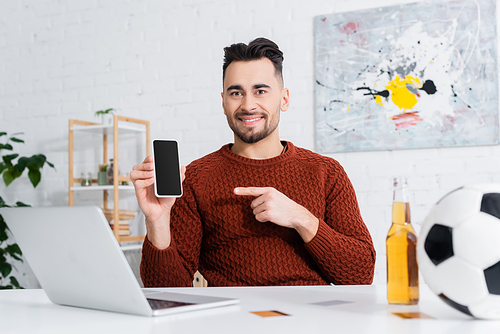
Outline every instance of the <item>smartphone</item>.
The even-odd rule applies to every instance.
[[[155,195],[158,197],[181,197],[183,193],[182,187],[181,170],[178,146],[177,140],[167,140],[155,139],[152,141],[153,153],[154,171],[155,183],[154,181]]]

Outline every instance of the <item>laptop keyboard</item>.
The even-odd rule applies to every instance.
[[[172,301],[156,299],[152,299],[148,298],[147,299],[150,305],[153,310],[157,310],[170,308],[188,305],[193,305],[193,303],[188,303]]]

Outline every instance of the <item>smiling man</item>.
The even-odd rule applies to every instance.
[[[289,108],[289,91],[284,86],[282,75],[283,55],[276,44],[266,38],[258,38],[247,45],[242,43],[234,44],[224,49],[222,106],[229,125],[234,133],[234,143],[225,145],[221,149],[191,163],[186,169],[183,183],[184,194],[180,199],[154,197],[152,157],[147,157],[141,164],[134,166],[131,177],[139,204],[146,217],[147,235],[143,248],[141,276],[146,287],[191,286],[194,274],[198,269],[212,286],[357,284],[371,284],[374,275],[375,253],[370,235],[362,220],[353,188],[344,170],[335,160],[295,146],[291,142],[281,141],[279,135],[280,114]]]

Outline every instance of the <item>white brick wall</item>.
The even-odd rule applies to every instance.
[[[151,120],[152,138],[173,138],[179,140],[184,164],[217,149],[233,139],[221,109],[220,93],[223,47],[235,42],[247,42],[258,36],[266,36],[276,41],[285,53],[285,81],[291,92],[291,107],[282,117],[280,129],[282,138],[309,149],[314,149],[314,88],[313,17],[317,15],[412,2],[404,0],[361,1],[293,0],[214,0],[166,1],[138,0],[130,2],[108,0],[78,1],[32,0],[14,1],[0,0],[0,131],[24,132],[25,145],[17,145],[17,151],[24,155],[44,152],[50,162],[56,163],[57,171],[45,168],[40,186],[33,192],[26,177],[7,188],[0,183],[0,195],[10,203],[21,200],[34,205],[67,205],[67,125],[70,118],[94,121],[93,111],[113,107],[122,115]],[[407,175],[410,184],[412,216],[417,229],[434,202],[449,191],[466,183],[477,182],[500,182],[500,147],[481,147],[428,149],[330,154],[344,166],[356,190],[363,217],[372,234],[378,254],[376,284],[385,281],[385,237],[391,223],[392,176]],[[130,154],[121,169],[130,168],[134,160],[143,159]],[[99,153],[87,158],[83,146],[79,148],[84,158],[92,160]],[[87,161],[90,169],[97,168],[98,161]],[[83,203],[93,202],[92,197],[80,196]],[[127,200],[127,205],[133,207],[133,201]]]

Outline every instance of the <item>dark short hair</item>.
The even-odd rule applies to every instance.
[[[243,43],[236,43],[224,48],[223,77],[224,80],[227,67],[234,61],[252,61],[267,58],[273,63],[275,70],[275,74],[283,84],[282,65],[284,59],[283,52],[279,48],[277,44],[266,38],[261,37],[253,40],[247,45]]]

